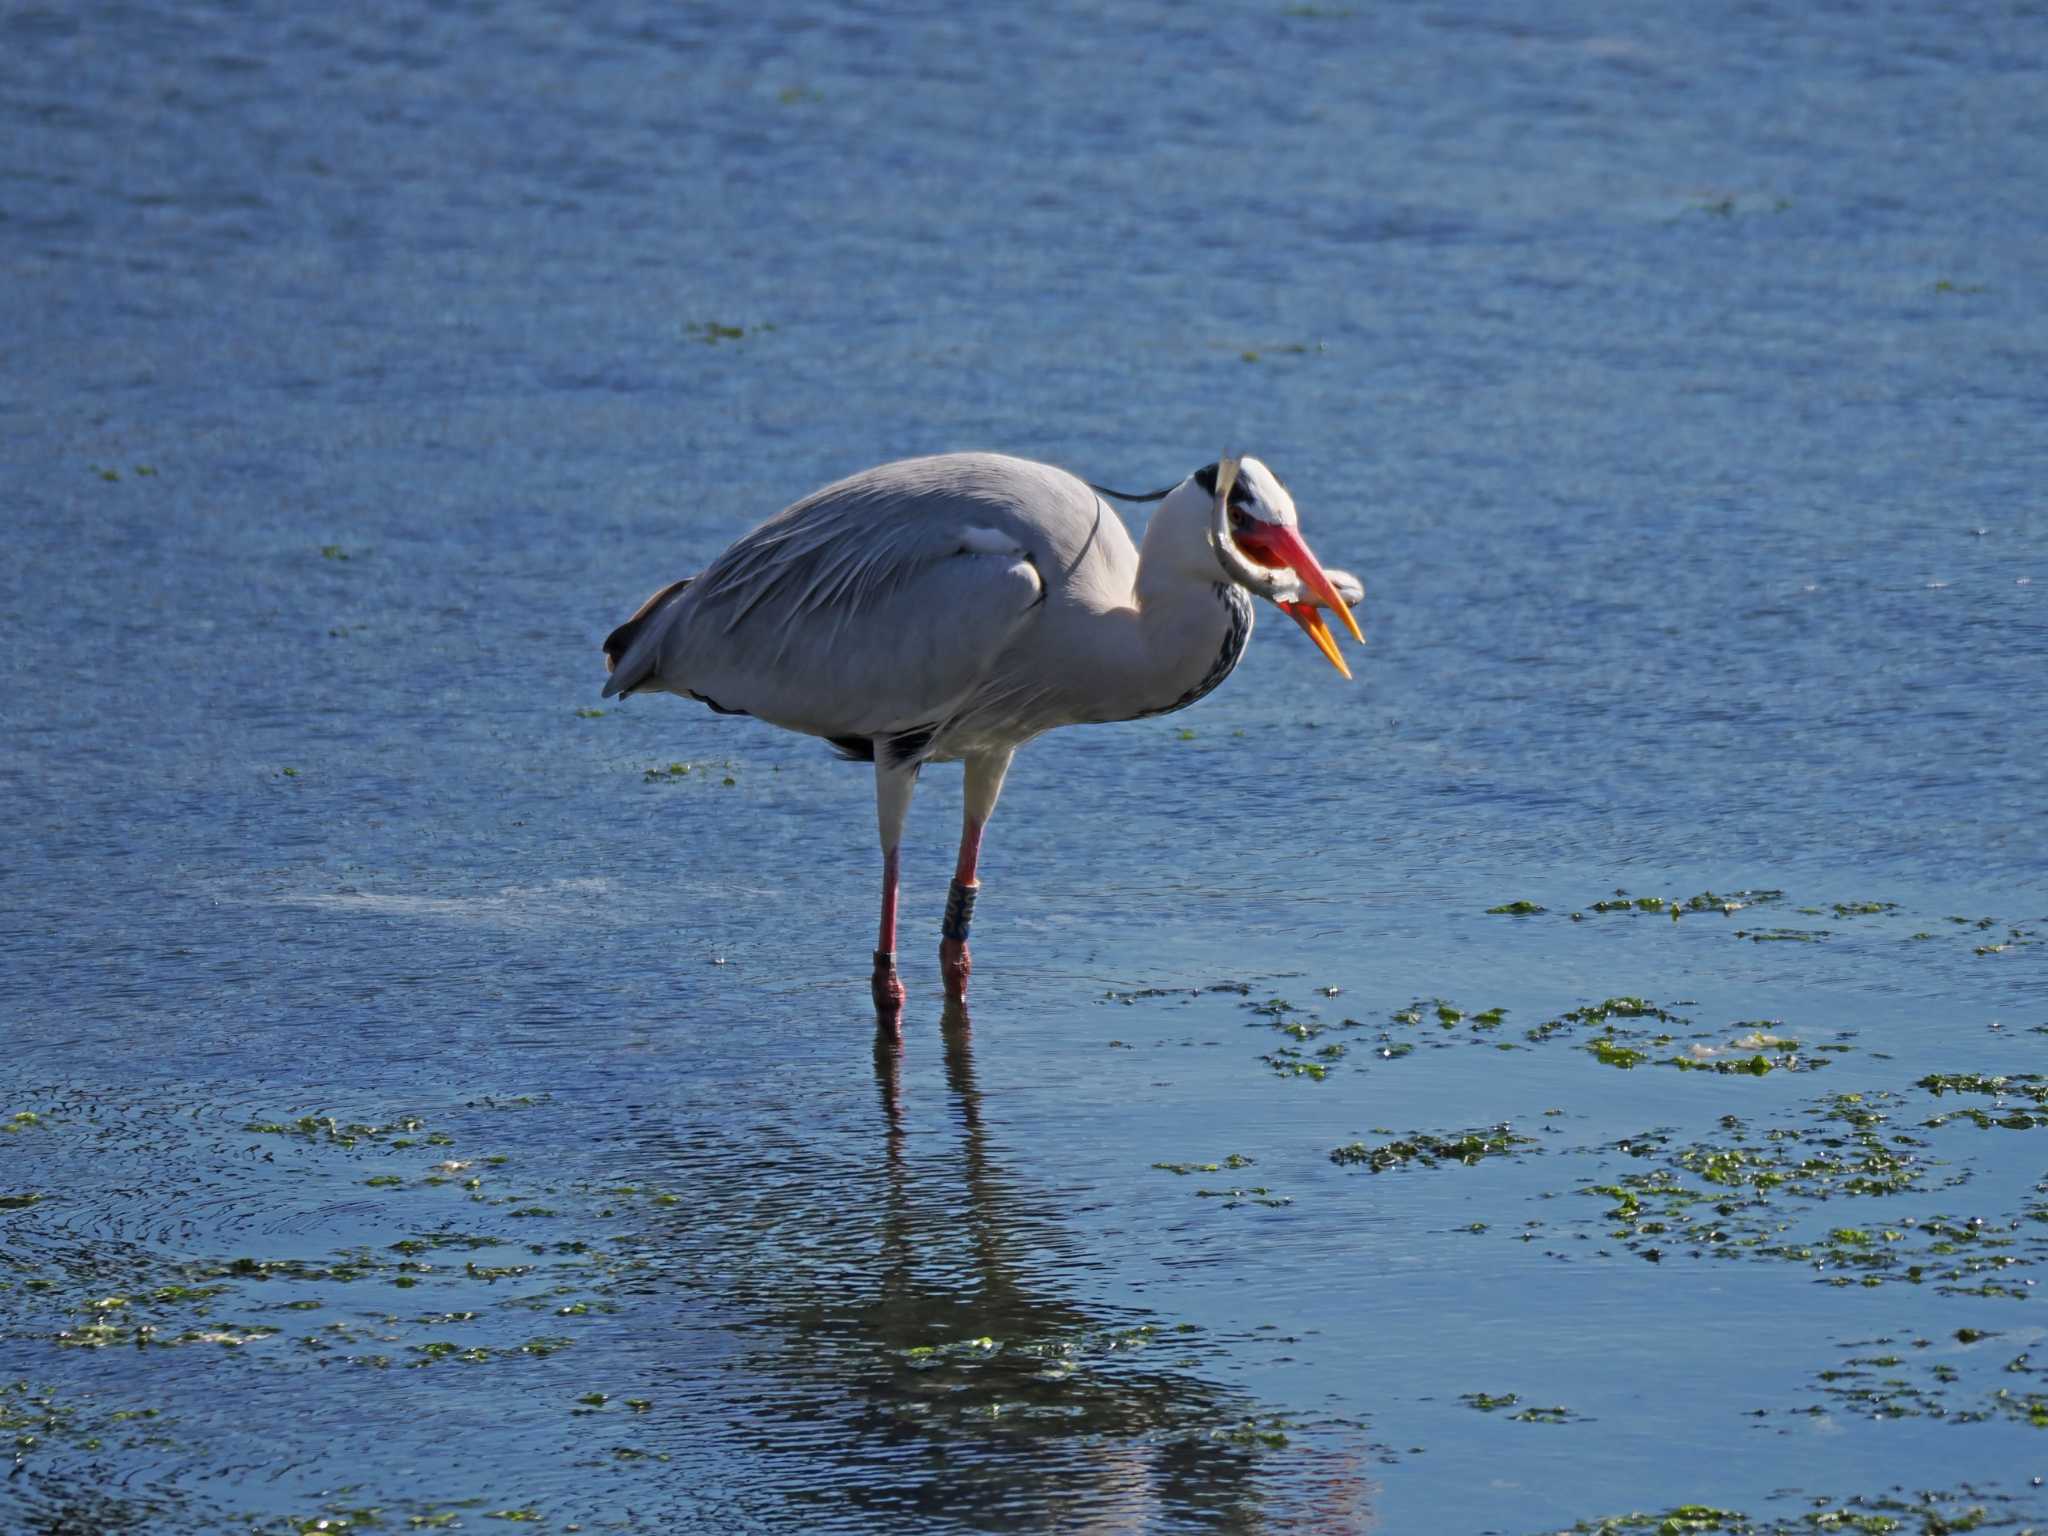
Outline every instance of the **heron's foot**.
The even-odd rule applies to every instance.
[[[972,969],[971,957],[967,941],[943,937],[940,948],[940,962],[947,1000],[957,1003],[964,1002]]]
[[[878,1015],[886,1018],[900,1015],[907,1000],[907,992],[896,970],[894,951],[877,950],[874,956],[874,968],[872,978],[872,996]]]

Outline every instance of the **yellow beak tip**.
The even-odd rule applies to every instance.
[[[1348,680],[1352,676],[1319,609],[1311,605],[1289,605],[1283,605],[1330,663]]]

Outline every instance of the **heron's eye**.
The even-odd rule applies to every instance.
[[[1233,533],[1240,534],[1248,531],[1252,524],[1252,520],[1248,513],[1238,507],[1232,507],[1229,512],[1230,523]]]

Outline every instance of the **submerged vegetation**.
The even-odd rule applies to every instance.
[[[694,778],[699,782],[709,783],[715,780],[725,787],[734,787],[737,783],[738,764],[729,759],[714,762],[672,761],[664,765],[650,766],[643,771],[643,782],[669,784]]]
[[[582,1473],[641,1478],[685,1459],[690,1394],[652,1353],[619,1346],[649,1328],[648,1296],[746,1297],[728,1338],[749,1372],[808,1385],[885,1438],[1003,1447],[1060,1441],[1164,1448],[1174,1463],[1312,1466],[1327,1421],[1272,1410],[1221,1386],[1217,1362],[1261,1349],[1274,1363],[1315,1362],[1314,1309],[1253,1327],[1269,1293],[1219,1294],[1200,1326],[1067,1297],[1017,1304],[1016,1252],[1059,1224],[1027,1200],[1000,1218],[1002,1116],[968,1094],[958,1040],[943,1063],[956,1140],[897,1143],[889,1108],[845,1164],[800,1141],[749,1152],[750,1178],[707,1196],[699,1147],[655,1114],[611,1148],[634,1166],[572,1176],[553,1155],[583,1133],[575,1098],[500,1091],[462,1101],[284,1101],[240,1107],[205,1134],[280,1187],[314,1191],[297,1210],[342,1213],[318,1239],[254,1216],[201,1242],[75,1244],[62,1152],[91,1142],[96,1107],[35,1093],[0,1108],[0,1141],[18,1157],[0,1201],[11,1259],[0,1271],[0,1309],[46,1370],[0,1390],[0,1426],[27,1478],[75,1479],[90,1456],[205,1458],[194,1402],[256,1374],[345,1406],[403,1389],[490,1394],[549,1426]],[[2048,1399],[2027,1306],[2048,1253],[2048,1192],[2015,1198],[2000,1163],[2043,1167],[2028,1133],[2048,1127],[2048,1076],[2016,1048],[2031,1021],[2014,1021],[1905,1069],[1859,1019],[1841,1028],[1796,988],[1760,1005],[1702,1004],[1625,958],[1672,930],[1638,926],[1620,941],[1579,928],[1601,952],[1576,996],[1448,976],[1419,992],[1320,976],[1109,992],[1121,1050],[1092,1053],[1112,1082],[1140,1093],[1169,1053],[1196,1052],[1272,1116],[1172,1136],[1131,1161],[1137,1189],[1107,1222],[1140,1212],[1193,1260],[1308,1226],[1352,1263],[1449,1234],[1477,1275],[1613,1266],[1684,1316],[1700,1276],[1744,1274],[1743,1294],[1773,1308],[1813,1297],[1816,1358],[1752,1410],[1766,1429],[1922,1420],[1983,1437],[2048,1429]],[[1992,1495],[1899,1508],[1877,1495],[1741,1513],[1716,1501],[1600,1517],[1581,1531],[1991,1530],[2015,1505]],[[1613,1399],[1517,1364],[1475,1371],[1436,1401],[1469,1435],[1548,1452],[1614,1422]],[[348,1489],[300,1519],[307,1529],[567,1528],[560,1489],[514,1483],[487,1496],[381,1503]],[[1917,919],[1875,899],[1803,908],[1772,891],[1744,902],[1889,942]],[[1614,924],[1725,911],[1735,900],[1707,892],[1680,902],[1636,896],[1593,915]],[[975,1282],[899,1293],[893,1266],[939,1250]],[[1913,1309],[1921,1327],[1830,1329],[1851,1296]],[[904,1167],[958,1164],[961,1205],[908,1198]],[[1943,925],[1968,943],[1911,951],[1974,970],[1975,921]],[[115,1364],[142,1389],[97,1397],[78,1384]],[[689,1237],[721,1202],[737,1249]],[[664,782],[711,782],[703,764],[644,770]],[[1553,915],[1524,910],[1529,936]],[[765,1070],[752,1042],[740,1071]]]
[[[1334,1163],[1362,1165],[1376,1173],[1410,1164],[1432,1168],[1448,1162],[1469,1166],[1487,1158],[1507,1155],[1519,1148],[1535,1145],[1533,1138],[1516,1134],[1506,1124],[1442,1136],[1419,1132],[1377,1145],[1355,1142],[1332,1150],[1328,1156]]]
[[[1622,989],[1533,1011],[1529,1000],[1426,995],[1382,1012],[1352,989],[1299,986],[1272,992],[1226,983],[1216,988],[1112,994],[1124,1007],[1170,997],[1221,1023],[1219,990],[1234,991],[1246,1027],[1266,1035],[1251,1064],[1286,1077],[1320,1066],[1318,1103],[1373,1105],[1441,1050],[1549,1053],[1548,1092],[1567,1062],[1585,1063],[1588,1096],[1545,1107],[1537,1134],[1518,1134],[1508,1125],[1376,1133],[1328,1151],[1337,1168],[1385,1174],[1528,1159],[1528,1171],[1487,1184],[1487,1215],[1456,1227],[1480,1242],[1514,1242],[1557,1264],[1647,1263],[1682,1297],[1703,1264],[1769,1265],[1819,1295],[1903,1287],[1934,1309],[2024,1306],[2048,1257],[2048,1182],[2019,1203],[1993,1196],[1986,1145],[2048,1128],[2048,1076],[2012,1054],[2021,1033],[2048,1033],[2048,1024],[1986,1020],[1982,1030],[1999,1071],[1971,1044],[1959,1070],[1901,1072],[1865,1026],[1709,1013],[1695,999]],[[1924,1418],[1946,1424],[2048,1429],[2048,1386],[2025,1341],[1999,1346],[1999,1329],[1953,1327],[1857,1344],[1816,1378],[1809,1400],[1756,1409],[1759,1420]],[[1775,888],[1668,897],[1617,892],[1570,913],[1576,923],[1661,919],[1676,943],[1691,931],[1786,947],[1925,944],[1950,933],[1942,963],[1961,966],[2033,941],[2035,923],[1983,918],[1928,919],[1879,896],[1804,903]],[[1967,1490],[1917,1501],[1873,1494],[1747,1514],[1709,1502],[1604,1518],[1573,1528],[1589,1531],[1940,1531],[2010,1527],[2022,1502]],[[1585,1420],[1570,1408],[1510,1390],[1468,1391],[1458,1401],[1501,1425],[1547,1425],[1564,1434]],[[1668,1074],[1661,1116],[1679,1122],[1573,1141],[1571,1126],[1594,1126],[1627,1109],[1646,1074]],[[1518,897],[1486,912],[1539,923],[1556,916],[1540,901]],[[1261,1152],[1263,1182],[1297,1182],[1292,1170]],[[1488,1070],[1488,1099],[1514,1095],[1513,1080]],[[1815,1095],[1807,1085],[1824,1068],[1842,1089]],[[1696,1109],[1674,1115],[1671,1092]]]
[[[1640,1511],[1586,1520],[1544,1536],[1718,1536],[1953,1536],[1972,1531],[2016,1531],[2027,1518],[2020,1499],[1967,1487],[1948,1491],[1929,1488],[1838,1498],[1806,1498],[1786,1501],[1797,1507],[1782,1513],[1755,1514],[1703,1504],[1683,1504],[1656,1511]]]
[[[1565,911],[1570,922],[1581,923],[1600,918],[1664,916],[1675,922],[1686,916],[1712,914],[1728,917],[1759,910],[1807,919],[1830,919],[1847,927],[1816,927],[1787,923],[1729,926],[1726,935],[1754,943],[1823,944],[1843,933],[1913,943],[1931,941],[1944,931],[1950,936],[1976,937],[1970,952],[1979,956],[2002,954],[2041,943],[2045,918],[2012,923],[1997,917],[1946,916],[1942,930],[1921,926],[1927,919],[1910,920],[1899,902],[1887,899],[1851,898],[1818,904],[1792,903],[1781,889],[1742,889],[1729,892],[1701,891],[1688,896],[1638,895],[1619,887],[1609,894]],[[1486,907],[1485,914],[1533,917],[1551,913],[1552,909],[1529,898],[1519,898]]]

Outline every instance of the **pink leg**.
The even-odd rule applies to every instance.
[[[878,945],[875,953],[872,986],[873,999],[879,1014],[890,1015],[899,1014],[906,1001],[907,993],[897,973],[895,961],[899,873],[899,850],[891,846],[884,854],[882,901]]]
[[[947,907],[945,931],[940,948],[941,967],[948,999],[957,1002],[964,1001],[972,967],[967,938],[975,898],[980,890],[976,870],[984,823],[969,816],[965,821],[952,889]]]
[[[872,978],[872,996],[881,1022],[888,1025],[899,1019],[907,994],[896,970],[899,852],[906,817],[916,784],[917,768],[892,765],[886,752],[877,754],[876,777],[879,840],[883,855],[883,884],[880,928]]]
[[[1012,754],[1009,748],[970,756],[965,760],[963,828],[955,874],[948,901],[940,951],[941,967],[949,1002],[963,1004],[972,967],[968,944],[968,932],[980,887],[976,870],[983,832],[997,802]]]

